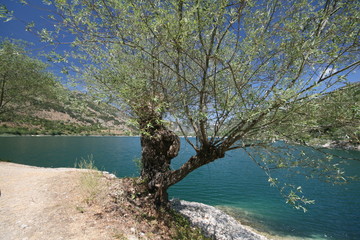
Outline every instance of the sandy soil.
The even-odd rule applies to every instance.
[[[111,232],[106,232],[96,224],[84,214],[79,209],[79,205],[81,207],[83,194],[78,186],[81,170],[69,169],[54,169],[38,168],[10,163],[0,162],[0,188],[1,192],[0,201],[0,239],[72,239],[111,239]]]
[[[0,240],[56,240],[67,239],[86,240],[97,239],[105,240],[109,239],[132,240],[138,239],[151,240],[161,239],[165,240],[176,239],[177,225],[172,223],[172,218],[163,213],[155,211],[147,195],[139,196],[136,179],[130,178],[117,179],[110,174],[81,169],[51,168],[40,168],[4,162],[0,162]]]

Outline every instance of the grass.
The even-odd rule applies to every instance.
[[[122,233],[116,233],[113,235],[114,239],[121,240],[128,240],[128,238]]]
[[[84,195],[84,201],[89,205],[93,203],[99,195],[101,192],[102,188],[100,179],[102,175],[100,171],[98,171],[97,167],[96,169],[95,162],[92,155],[89,155],[87,159],[81,158],[80,161],[75,164],[75,167],[88,170],[83,173],[82,174],[80,178],[80,187]]]

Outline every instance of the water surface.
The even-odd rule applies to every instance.
[[[181,182],[172,187],[169,192],[171,197],[218,206],[230,212],[241,219],[245,223],[261,231],[267,232],[273,235],[291,237],[299,239],[334,239],[338,240],[353,239],[360,239],[360,182],[338,186],[334,186],[314,180],[308,181],[302,178],[296,178],[294,181],[302,185],[304,192],[308,198],[316,200],[316,204],[308,207],[309,211],[305,213],[294,209],[287,205],[275,188],[270,187],[265,173],[254,164],[243,151],[238,150],[230,153],[224,158],[203,167],[191,173]],[[91,154],[99,170],[100,169],[115,173],[118,177],[137,176],[138,170],[133,160],[141,156],[140,139],[136,137],[0,137],[0,158],[23,164],[46,167],[74,167],[75,163],[82,158],[87,159]],[[182,141],[182,148],[180,154],[173,162],[172,167],[177,168],[193,154],[193,150]],[[347,169],[350,174],[360,174],[360,160],[349,162]],[[340,155],[346,155],[360,159],[360,152],[350,151],[336,151]]]

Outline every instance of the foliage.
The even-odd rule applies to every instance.
[[[312,138],[321,137],[333,140],[344,140],[356,145],[360,144],[360,83],[354,83],[326,95],[313,100],[319,102],[307,108],[307,112],[302,116],[311,115],[307,118],[313,118],[316,126],[309,124],[308,130]]]
[[[346,141],[355,145],[359,143],[359,127],[360,123],[359,106],[359,83],[353,83],[334,91],[316,96],[310,99],[304,100],[299,102],[288,109],[282,109],[279,115],[282,115],[282,120],[273,130],[275,135],[277,134],[278,138],[292,140],[293,142],[304,143],[322,140],[327,141]]]
[[[17,115],[5,120],[1,119],[2,121],[6,121],[15,122],[11,126],[5,125],[7,124],[0,125],[0,134],[23,135],[87,135],[96,133],[100,132],[105,129],[99,126],[95,125],[90,126],[86,126],[78,124],[67,124],[63,121],[57,120],[50,120],[34,117],[21,115]]]
[[[6,40],[0,43],[0,115],[13,113],[14,112],[24,111],[36,107],[35,101],[41,101],[45,99],[56,99],[56,93],[54,90],[58,84],[55,80],[54,76],[46,70],[47,66],[46,64],[36,59],[27,56],[25,50],[22,48],[20,43],[16,43]]]
[[[64,89],[61,85],[53,90],[57,92],[57,97],[59,101],[46,100],[36,101],[36,110],[24,113],[16,111],[11,113],[0,115],[0,134],[30,135],[111,135],[120,131],[130,134],[134,134],[137,130],[126,125],[127,118],[114,106],[102,102],[96,103],[94,99],[79,92],[74,92]],[[50,115],[48,118],[40,114],[45,112]],[[56,115],[68,117],[58,117]],[[56,120],[51,116],[54,115]]]
[[[139,173],[141,173],[142,168],[143,170],[142,162],[140,158],[134,158],[133,161]]]
[[[0,18],[1,18],[5,19],[2,21],[7,22],[13,19],[13,12],[8,10],[6,6],[4,4],[0,4]]]
[[[100,98],[115,102],[126,110],[138,122],[144,138],[158,136],[156,130],[165,128],[164,119],[175,123],[185,137],[193,133],[196,137],[195,143],[187,139],[196,152],[181,168],[164,173],[158,180],[167,188],[186,177],[191,171],[224,156],[227,151],[239,148],[247,149],[260,147],[267,152],[266,158],[259,156],[262,166],[276,157],[280,159],[280,165],[289,166],[287,159],[292,157],[292,162],[300,161],[298,167],[330,167],[332,173],[338,170],[326,157],[313,165],[313,161],[301,161],[293,156],[281,156],[271,144],[275,140],[298,140],[289,132],[298,132],[310,123],[307,118],[295,118],[298,109],[321,108],[313,99],[343,86],[349,73],[360,65],[358,40],[360,30],[357,21],[359,17],[359,2],[342,0],[240,1],[236,2],[223,0],[211,1],[187,1],[183,0],[161,1],[80,1],[54,1],[59,14],[56,30],[43,32],[43,39],[50,42],[66,32],[74,36],[73,46],[78,50],[72,56],[77,58],[74,69],[78,69],[81,62],[83,66],[82,73],[88,89]],[[308,202],[295,194],[300,189],[296,187],[287,194],[289,203]],[[269,175],[272,168],[263,168]],[[260,151],[251,155],[259,155]]]

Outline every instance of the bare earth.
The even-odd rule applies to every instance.
[[[183,222],[179,226],[178,217],[172,213],[156,210],[151,203],[151,195],[143,192],[141,180],[133,178],[125,178],[119,179],[107,173],[89,170],[64,168],[40,168],[5,162],[0,162],[0,240],[72,240],[112,239],[129,240],[141,239],[148,240],[193,239],[206,239],[198,234],[200,230],[194,227],[184,228]],[[243,233],[234,239],[266,239],[241,227],[235,231]],[[226,234],[218,239],[228,239]],[[202,207],[200,214],[206,208]]]
[[[0,162],[0,239],[9,240],[53,240],[70,239],[83,240],[100,240],[115,239],[126,240],[145,239],[161,239],[166,240],[177,239],[177,226],[173,224],[172,216],[154,211],[147,195],[139,195],[137,180],[132,178],[119,179],[107,173],[82,169],[52,168],[40,168],[5,162]],[[194,239],[190,237],[186,239]]]
[[[62,168],[58,169],[38,168],[10,163],[0,162],[0,187],[1,191],[0,204],[0,238],[9,240],[14,239],[99,239],[111,239],[108,232],[105,231],[93,222],[89,222],[87,215],[78,210],[82,203],[82,195],[81,191],[78,187],[81,170],[69,169]]]

